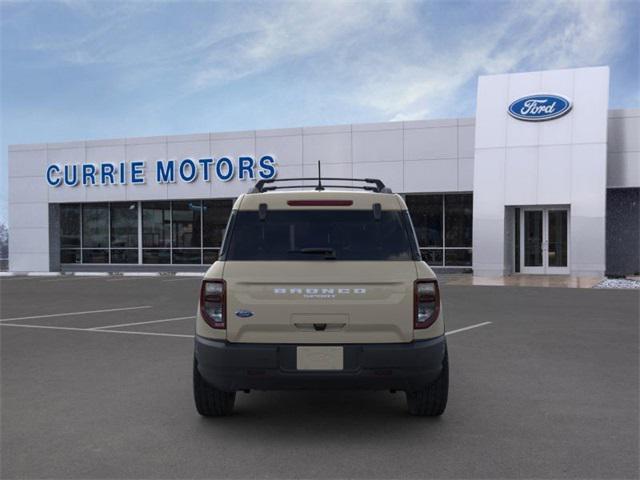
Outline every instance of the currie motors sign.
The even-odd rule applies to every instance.
[[[567,98],[559,95],[547,94],[536,94],[523,97],[516,100],[509,105],[508,111],[511,116],[517,119],[525,121],[543,121],[558,118],[568,113],[572,107],[571,101]]]
[[[277,173],[276,162],[274,156],[266,155],[258,159],[248,156],[241,156],[236,159],[231,157],[191,159],[187,158],[180,160],[157,160],[149,168],[144,160],[116,163],[108,162],[72,164],[48,164],[45,175],[47,183],[52,187],[68,186],[73,187],[78,185],[89,186],[114,185],[138,185],[145,184],[148,178],[159,184],[182,182],[187,183],[198,181],[210,182],[214,179],[221,182],[227,182],[236,178],[240,180],[269,179],[275,177]]]

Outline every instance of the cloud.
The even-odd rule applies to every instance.
[[[383,76],[366,75],[374,58],[370,55],[360,63],[361,75],[372,79],[357,91],[356,98],[359,103],[380,111],[391,120],[406,120],[456,114],[451,107],[462,87],[474,81],[478,74],[502,73],[519,70],[542,70],[601,64],[623,45],[624,21],[622,14],[612,2],[573,1],[569,2],[516,2],[496,16],[493,22],[455,31],[461,41],[451,38],[445,55],[427,56],[421,61],[399,55],[385,57],[384,71],[389,73]],[[407,41],[422,42],[424,50],[428,52],[431,39],[417,36]]]
[[[285,62],[305,58],[324,52],[330,55],[339,53],[341,49],[349,47],[355,37],[361,37],[364,33],[375,36],[389,19],[407,19],[406,12],[409,3],[403,0],[390,3],[374,2],[355,2],[333,1],[280,3],[279,8],[254,11],[245,21],[253,27],[232,43],[218,40],[208,45],[203,69],[194,77],[192,84],[195,88],[205,88],[268,70]]]
[[[487,2],[423,4],[411,1],[359,2],[336,1],[257,3],[192,3],[187,16],[178,4],[155,2],[104,3],[63,0],[60,5],[77,17],[77,28],[37,35],[30,45],[32,49],[47,54],[48,62],[81,68],[106,66],[113,77],[112,88],[133,91],[146,83],[159,81],[176,93],[172,98],[196,95],[250,77],[268,74],[280,68],[284,75],[307,82],[317,89],[332,89],[331,96],[356,109],[369,109],[376,118],[401,120],[460,114],[451,107],[458,102],[462,90],[479,75],[531,69],[544,69],[601,64],[623,45],[624,19],[619,5],[612,1],[587,1],[579,0],[500,3]],[[447,9],[456,9],[467,22],[455,22],[455,16],[442,20]]]

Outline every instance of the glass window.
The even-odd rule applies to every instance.
[[[170,263],[170,249],[143,249],[143,264],[166,264]]]
[[[233,205],[233,200],[228,199],[222,200],[207,200],[203,201],[203,247],[220,247],[225,228]]]
[[[202,203],[199,201],[180,201],[172,203],[172,212],[173,248],[188,247],[201,247],[201,217]]]
[[[60,207],[60,244],[61,248],[80,247],[80,229],[81,225],[80,216],[80,205],[76,204],[62,204]]]
[[[109,251],[106,249],[83,249],[82,254],[82,263],[109,263]]]
[[[219,249],[204,249],[203,252],[203,263],[206,264],[212,264],[216,261],[217,261],[219,254]]]
[[[142,235],[143,247],[170,247],[171,218],[169,202],[146,202],[142,204]],[[153,262],[145,262],[146,263],[155,263]]]
[[[470,267],[472,264],[472,249],[445,249],[445,266],[459,266]]]
[[[567,216],[567,210],[548,210],[548,263],[550,267],[566,267],[568,264],[568,239]]]
[[[81,249],[62,249],[60,252],[60,263],[81,263]]]
[[[111,212],[111,248],[136,248],[138,244],[138,220],[137,203],[133,202],[128,202],[124,203],[114,203],[110,204]]]
[[[82,211],[82,248],[108,248],[109,244],[109,217],[108,204],[84,204]]]
[[[472,212],[473,208],[472,201],[472,194],[447,194],[445,197],[445,247],[472,247]]]
[[[416,233],[420,247],[443,247],[443,206],[442,195],[421,195],[407,195],[405,199]]]
[[[431,266],[443,266],[443,249],[421,249],[422,259],[426,262]]]
[[[371,210],[306,210],[302,211],[280,210],[269,210],[264,221],[259,220],[258,211],[241,211],[236,214],[225,255],[227,260],[330,260],[414,260],[418,254],[414,239],[410,234],[409,218],[406,213],[398,211],[382,211],[380,220],[376,221]]]
[[[172,249],[172,264],[201,264],[201,249]]]
[[[118,264],[134,264],[138,263],[138,249],[111,249],[111,263]]]

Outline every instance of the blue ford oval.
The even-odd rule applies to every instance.
[[[246,310],[239,310],[235,312],[236,316],[242,318],[248,318],[253,316],[253,312]]]
[[[523,97],[516,100],[509,105],[508,111],[511,116],[517,119],[527,121],[541,121],[554,119],[562,116],[569,112],[572,107],[572,103],[568,98],[557,95],[547,94],[537,94]]]

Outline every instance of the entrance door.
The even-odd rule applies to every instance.
[[[569,218],[567,208],[523,208],[520,217],[520,272],[532,274],[569,274],[568,257],[568,240]]]

